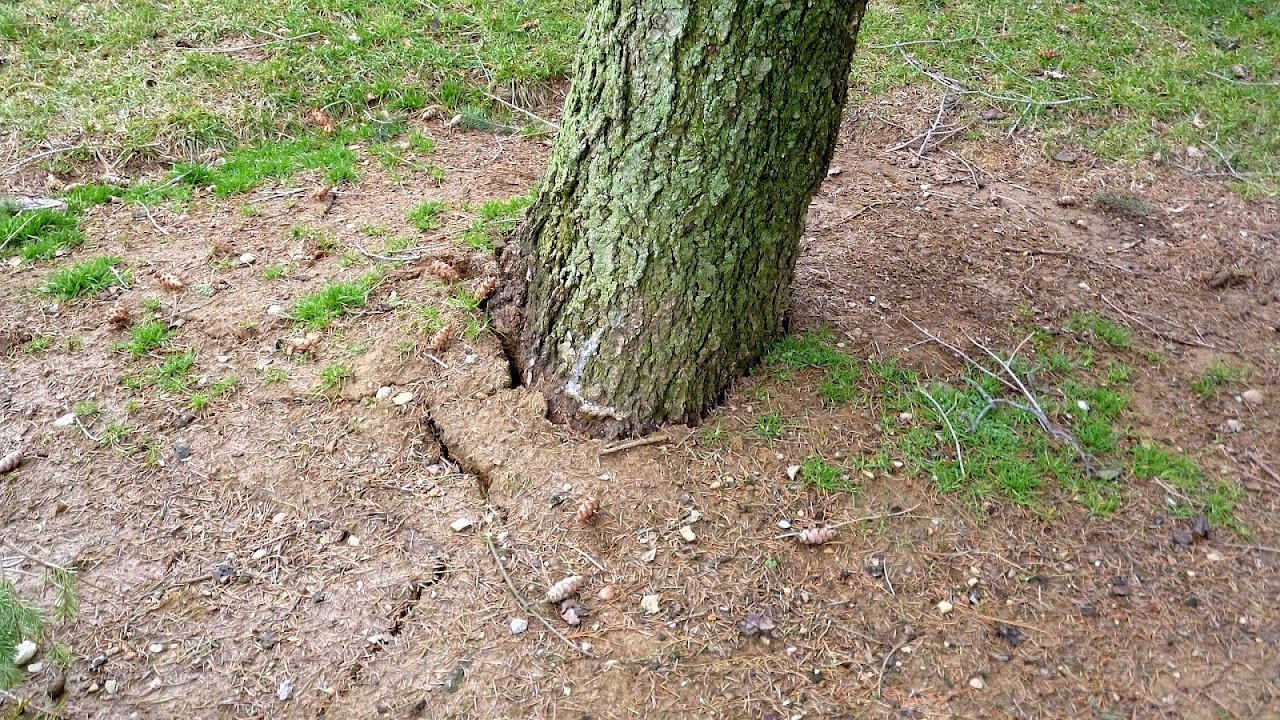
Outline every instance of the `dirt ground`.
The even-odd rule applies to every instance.
[[[998,502],[978,511],[909,471],[871,475],[858,495],[818,492],[786,474],[808,454],[850,458],[877,447],[877,419],[864,404],[825,408],[801,375],[779,393],[788,429],[771,443],[752,435],[755,377],[742,380],[710,420],[728,430],[728,442],[712,446],[696,428],[667,428],[665,440],[615,452],[545,421],[541,397],[511,386],[505,358],[494,336],[458,337],[432,360],[415,329],[413,305],[443,306],[452,289],[423,271],[429,258],[392,269],[365,309],[324,331],[313,358],[283,355],[278,341],[302,332],[268,310],[369,267],[342,267],[366,224],[412,234],[404,213],[425,198],[475,202],[522,193],[537,181],[549,149],[544,141],[423,126],[439,140],[445,183],[394,182],[370,163],[327,213],[306,194],[307,179],[228,202],[201,195],[186,214],[109,205],[93,209],[79,256],[122,255],[135,279],[121,297],[58,305],[32,291],[53,269],[45,264],[0,269],[0,319],[9,338],[55,336],[53,349],[36,355],[11,348],[0,363],[0,451],[24,442],[29,459],[0,482],[0,525],[7,541],[50,562],[78,567],[83,618],[53,628],[74,650],[59,715],[77,718],[1108,718],[1280,718],[1280,481],[1261,466],[1280,467],[1280,212],[1274,202],[1243,202],[1224,183],[1163,166],[1103,167],[1077,151],[1072,162],[1044,161],[1032,138],[947,144],[919,159],[913,148],[885,151],[931,125],[934,99],[906,94],[851,110],[830,177],[813,203],[793,293],[793,331],[829,326],[857,357],[895,358],[941,377],[958,369],[907,320],[958,343],[967,335],[1011,348],[1021,322],[1060,328],[1071,310],[1091,310],[1127,327],[1163,360],[1133,363],[1134,435],[1193,450],[1210,476],[1244,486],[1238,516],[1251,538],[1220,529],[1190,547],[1175,546],[1163,487],[1135,481],[1117,517],[1098,521],[1064,498],[1051,518]],[[197,378],[239,377],[239,390],[191,418],[180,398],[121,387],[121,379],[157,362],[111,351],[121,334],[105,321],[118,301],[136,307],[158,297],[178,348],[198,351]],[[1187,385],[1216,359],[1247,365],[1265,403],[1247,406],[1230,393],[1201,403]],[[551,584],[570,574],[586,577],[578,596],[591,614],[572,628],[541,598]],[[1105,213],[1087,200],[1103,188],[1145,196],[1157,209],[1145,219]],[[334,233],[341,248],[309,266],[287,229],[302,223]],[[807,548],[780,536],[778,521],[846,523],[830,544]],[[321,368],[349,362],[355,374],[334,397],[314,391]],[[452,257],[474,282],[493,266],[438,241],[426,255]],[[58,669],[46,667],[14,691],[45,707]],[[52,423],[85,399],[103,407],[99,418],[66,428]],[[156,279],[175,270],[210,293],[166,293]],[[95,442],[111,420],[133,428],[113,449]],[[251,266],[213,262],[213,247],[257,256]],[[573,513],[587,496],[601,501],[594,524],[577,523]],[[265,281],[261,269],[275,262],[298,266],[286,280]],[[374,396],[385,385],[414,397],[401,405]],[[8,190],[40,191],[41,175],[19,177]],[[871,556],[883,556],[888,578],[867,572]],[[290,380],[267,383],[264,368],[287,369]],[[40,570],[1,550],[8,568]],[[748,616],[767,630],[751,636],[741,630]],[[555,632],[517,604],[517,591]],[[40,592],[31,576],[17,575],[20,588]]]

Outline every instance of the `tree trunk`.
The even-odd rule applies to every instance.
[[[826,173],[840,125],[852,53],[866,0],[600,0],[588,19],[560,132],[536,202],[499,257],[505,284],[490,306],[525,383],[546,393],[551,418],[608,438],[643,432],[665,422],[695,422],[783,331],[789,290],[808,204]]]

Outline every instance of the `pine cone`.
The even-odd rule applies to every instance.
[[[483,300],[488,299],[497,288],[498,284],[497,278],[493,276],[478,280],[472,284],[471,292],[473,296]]]
[[[579,506],[575,514],[577,521],[584,524],[588,524],[593,522],[599,510],[600,506],[598,500],[593,497],[587,497]]]
[[[179,292],[183,290],[187,287],[187,279],[178,273],[164,273],[158,276],[158,283],[165,289],[174,292]]]
[[[427,344],[428,349],[432,352],[439,353],[445,351],[452,340],[455,329],[454,323],[449,322],[432,335]]]
[[[432,275],[446,282],[454,282],[460,279],[461,275],[458,270],[448,263],[438,259],[431,262],[427,267],[427,272]]]
[[[131,310],[127,305],[121,304],[116,304],[108,316],[107,321],[111,326],[118,327],[125,327],[131,323]]]
[[[805,529],[798,532],[795,537],[798,543],[806,545],[820,545],[834,540],[836,536],[836,532],[835,528],[829,527],[815,527]]]
[[[0,458],[0,474],[4,474],[16,469],[23,462],[23,453],[21,449],[17,449]]]
[[[311,353],[319,339],[319,333],[312,332],[303,337],[293,337],[287,338],[284,342],[284,349],[287,354],[307,354]]]
[[[565,578],[553,585],[548,591],[546,597],[546,602],[553,603],[558,603],[570,597],[575,594],[584,582],[584,577],[578,575],[574,575]]]

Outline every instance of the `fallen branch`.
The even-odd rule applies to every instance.
[[[365,248],[357,238],[354,243],[358,251],[366,257],[376,260],[390,262],[408,262],[420,260],[424,256],[418,255],[394,256],[386,256],[373,253]]]
[[[1133,317],[1114,303],[1104,295],[1100,295],[1101,299],[1114,310],[1130,322],[1151,332],[1161,339],[1183,345],[1201,347],[1217,350],[1216,346],[1196,340],[1186,340],[1165,333]],[[1170,321],[1156,317],[1161,320],[1174,324]]]
[[[485,92],[484,95],[492,99],[513,110],[542,123],[548,127],[557,131],[561,129],[559,125],[505,100],[498,96]]]
[[[583,649],[564,635],[540,614],[535,611],[520,594],[502,562],[491,535],[486,533],[485,542],[492,555],[499,570],[511,594],[523,610],[539,620],[546,628],[550,632],[577,652],[588,657],[595,656]]]
[[[651,444],[670,442],[670,438],[664,435],[656,435],[635,440],[604,448],[599,451],[599,456],[604,456]]]
[[[53,155],[82,149],[85,145],[81,144],[72,146],[45,151],[29,157],[7,168],[4,172],[0,172],[0,176],[6,176],[15,172],[19,169],[46,157]]]
[[[877,682],[877,687],[876,694],[877,698],[882,697],[884,678],[889,663],[895,654],[909,643],[917,639],[920,636],[912,635],[900,643],[896,645],[886,654],[881,667]]]
[[[957,434],[948,416],[941,406],[936,400],[927,390],[922,387],[918,387],[917,391],[923,395],[931,404],[939,414],[953,438],[959,471],[959,479],[963,480],[966,475],[961,448],[961,444]]]
[[[1047,101],[1042,101],[1023,96],[1005,96],[988,93],[984,91],[971,89],[959,82],[940,73],[936,73],[926,69],[916,60],[905,52],[904,48],[900,47],[898,49],[905,62],[926,76],[957,94],[964,95],[976,95],[993,100],[1017,103],[1028,105],[1047,107],[1092,100],[1092,96],[1081,96],[1063,99]]]
[[[1272,479],[1276,484],[1278,489],[1280,489],[1280,475],[1273,469],[1253,450],[1249,450],[1244,453],[1244,457],[1252,462],[1256,465]]]
[[[898,517],[906,515],[918,509],[921,505],[917,504],[909,508],[878,514],[869,515],[849,520],[840,523],[824,526],[831,529],[836,529],[857,523]],[[797,536],[798,532],[790,532],[775,537],[774,539],[785,539]]]

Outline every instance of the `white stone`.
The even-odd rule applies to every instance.
[[[108,695],[113,695],[117,693],[119,689],[119,682],[113,679],[109,679],[104,682],[103,687],[105,691]]]
[[[969,686],[977,690],[981,690],[985,688],[985,681],[981,677],[975,676],[968,681]]]
[[[457,518],[449,527],[456,532],[462,532],[467,530],[473,526],[474,522],[468,518]]]
[[[44,668],[44,662],[36,662],[28,665],[26,669],[28,672],[33,674],[41,672]]]
[[[252,264],[256,261],[256,257],[250,253],[243,253],[239,258],[240,264],[244,265],[248,265]]]
[[[281,305],[277,304],[272,304],[267,310],[267,315],[277,316],[281,315],[284,311],[284,309]]]
[[[151,643],[148,647],[148,652],[153,654],[157,654],[163,652],[166,648],[165,644],[157,642]]]
[[[390,397],[392,393],[392,388],[389,386],[384,386],[379,388],[375,396],[376,400],[380,401],[384,401]]]
[[[687,542],[693,542],[698,538],[690,526],[686,525],[680,528],[679,532],[682,538]]]
[[[255,550],[251,557],[254,560],[260,560],[264,558],[268,555],[269,551],[265,548],[260,548]]]
[[[277,689],[276,696],[281,701],[288,701],[293,696],[293,682],[289,680],[286,680],[281,682]]]
[[[660,604],[659,595],[655,594],[643,596],[640,604],[642,609],[648,614],[656,614],[661,611]]]
[[[794,481],[798,474],[801,469],[801,465],[792,465],[787,467],[786,471],[787,475],[790,480]]]
[[[357,536],[353,535],[349,535],[346,540],[347,546],[358,547],[360,544],[360,540]]]
[[[13,664],[17,666],[23,665],[31,661],[38,651],[38,645],[32,641],[24,640],[16,646],[13,657]]]
[[[414,394],[409,392],[402,392],[395,395],[392,399],[393,404],[400,406],[406,405],[414,399]]]
[[[941,600],[936,607],[940,615],[946,615],[953,611],[954,607],[952,603],[946,600]]]
[[[1241,395],[1243,401],[1251,405],[1257,406],[1262,405],[1265,401],[1265,395],[1260,391],[1255,389],[1251,389],[1243,392]]]
[[[57,427],[69,427],[75,424],[77,416],[74,412],[71,412],[59,417],[52,424]]]
[[[510,633],[513,635],[517,635],[523,633],[528,629],[529,623],[527,619],[521,618],[512,618],[510,622]]]

